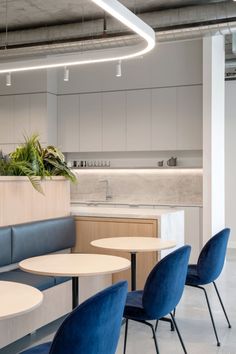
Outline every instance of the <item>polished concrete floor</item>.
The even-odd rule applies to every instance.
[[[232,325],[232,329],[229,329],[215,293],[214,287],[210,285],[206,287],[208,291],[221,344],[221,347],[217,347],[212,326],[210,320],[209,314],[207,309],[203,292],[197,289],[186,287],[182,298],[177,310],[176,319],[187,349],[188,354],[214,354],[218,353],[225,354],[236,354],[236,250],[232,251],[230,250],[227,256],[227,260],[223,271],[220,277],[217,281],[218,288],[221,294]],[[155,354],[155,348],[150,329],[146,326],[134,322],[130,322],[126,354]],[[15,354],[26,348],[34,344],[50,340],[53,336],[53,334],[61,322],[61,319],[52,324],[41,329],[33,335],[25,337],[0,351],[1,354]],[[168,323],[160,322],[157,333],[159,348],[161,354],[183,354],[176,332],[171,332]],[[123,343],[124,325],[121,331],[121,335],[117,351],[117,354],[123,354]]]

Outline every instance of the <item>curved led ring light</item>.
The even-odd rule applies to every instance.
[[[137,34],[147,42],[145,47],[141,44],[129,47],[120,47],[108,49],[83,52],[68,55],[58,55],[50,56],[40,59],[34,59],[15,62],[11,62],[0,64],[0,73],[18,72],[23,71],[43,69],[86,64],[103,62],[107,62],[119,60],[129,59],[146,54],[155,47],[155,33],[152,28],[119,2],[116,0],[91,0],[101,8]]]

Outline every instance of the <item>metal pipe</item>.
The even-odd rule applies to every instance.
[[[104,19],[89,21],[78,24],[71,24],[19,31],[12,31],[8,32],[8,46],[6,50],[4,40],[4,34],[0,34],[0,60],[20,58],[41,57],[48,55],[71,53],[78,51],[85,51],[133,45],[139,42],[136,36],[124,33],[124,28],[111,19],[107,20],[106,25],[106,36],[104,36]],[[221,3],[201,6],[194,6],[178,9],[141,14],[140,17],[146,22],[156,29],[156,34],[157,42],[165,42],[189,39],[220,34],[231,34],[236,31],[236,3]],[[96,34],[96,38],[92,37]]]

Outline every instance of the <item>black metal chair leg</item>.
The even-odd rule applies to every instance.
[[[158,320],[156,320],[155,328],[155,332],[156,332],[158,325]]]
[[[154,328],[152,324],[143,320],[132,319],[133,321],[141,323],[145,325],[146,325],[152,329],[153,337],[155,345],[156,350],[156,354],[159,354],[159,351],[157,341],[155,332]],[[125,352],[123,353],[125,354]]]
[[[127,353],[126,352],[127,337],[128,329],[128,319],[126,319],[125,329],[124,344],[123,354]]]
[[[177,325],[175,319],[174,315],[171,313],[170,314],[170,315],[174,324],[176,331],[178,335],[179,339],[181,343],[181,345],[185,354],[187,354],[187,350],[186,349],[182,338]]]
[[[155,345],[156,350],[156,354],[159,354],[159,352],[156,336],[155,331],[153,326],[151,326],[152,331],[153,333],[153,337]]]
[[[207,293],[205,289],[205,288],[198,286],[197,287],[197,288],[202,289],[204,292],[207,303],[208,308],[210,315],[211,320],[213,327],[215,335],[217,342],[217,346],[220,346],[220,344],[216,329],[214,320],[210,305]]]
[[[174,331],[175,329],[173,322],[170,318],[164,317],[163,317],[159,320],[162,321],[170,323],[171,329],[171,331]],[[156,331],[158,325],[158,321],[156,321],[155,330]]]
[[[217,287],[214,281],[213,284],[214,286],[219,300],[224,313],[226,319],[228,324],[228,327],[231,328],[231,324],[229,320],[225,309],[220,295]]]

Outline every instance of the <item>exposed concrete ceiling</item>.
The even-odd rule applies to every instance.
[[[131,39],[127,38],[126,28],[119,25],[118,21],[106,16],[103,11],[90,0],[0,0],[0,61],[28,56],[66,53],[82,50],[87,50],[99,47],[128,45]],[[231,0],[118,0],[124,5],[139,16],[157,31],[157,38],[164,41],[174,39],[189,38],[218,33],[231,33],[231,29],[236,30],[236,3]],[[226,59],[236,58],[232,50],[232,41],[230,34],[226,38]],[[114,38],[112,42],[109,36]]]
[[[44,26],[56,25],[79,22],[87,20],[92,20],[104,17],[104,13],[93,3],[89,0],[0,0],[0,31],[5,31],[7,23],[8,30],[32,28]],[[167,10],[186,6],[201,5],[216,3],[230,2],[230,0],[120,0],[120,2],[133,11],[138,14],[145,12],[159,11],[164,9]]]

